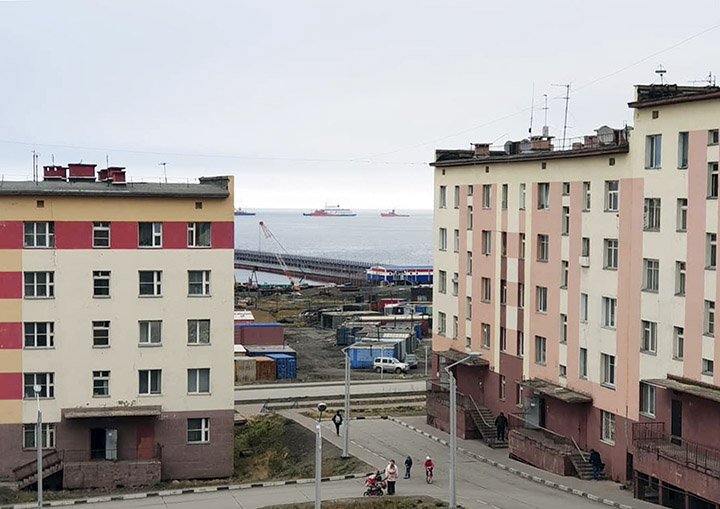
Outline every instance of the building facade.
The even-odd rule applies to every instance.
[[[633,129],[599,128],[595,134],[556,150],[547,135],[508,144],[498,152],[481,143],[472,150],[437,150],[435,163],[434,264],[435,271],[433,351],[438,395],[429,401],[429,420],[447,429],[447,409],[442,396],[443,366],[471,351],[482,353],[479,360],[458,365],[455,373],[465,406],[458,417],[459,433],[472,437],[477,431],[470,414],[473,406],[510,414],[510,452],[538,466],[548,466],[550,453],[527,430],[541,429],[565,451],[597,449],[606,464],[606,474],[617,480],[633,480],[638,497],[671,505],[687,501],[689,507],[716,507],[720,502],[720,436],[712,430],[720,418],[720,374],[713,366],[720,361],[720,349],[715,338],[715,304],[718,300],[717,242],[718,226],[718,129],[720,125],[720,88],[683,86],[637,86]]]
[[[16,480],[23,486],[34,483],[37,409],[42,410],[46,476],[61,472],[65,488],[142,484],[159,480],[230,476],[233,468],[233,185],[231,177],[201,178],[199,184],[127,183],[122,167],[95,171],[95,165],[72,164],[67,167],[46,167],[41,182],[3,182],[0,186],[0,452],[0,478]]]

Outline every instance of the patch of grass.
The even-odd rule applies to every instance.
[[[448,507],[448,504],[440,500],[428,497],[394,497],[360,498],[331,501],[323,501],[322,506],[326,509],[348,509],[352,508],[373,509],[431,509]],[[308,503],[267,506],[261,509],[311,509],[315,506],[313,502]]]

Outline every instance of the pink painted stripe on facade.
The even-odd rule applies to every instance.
[[[0,221],[0,249],[21,249],[23,246],[23,223],[19,221]]]
[[[22,349],[23,347],[22,322],[0,322],[0,350],[7,349]]]
[[[54,225],[55,231],[55,244],[57,249],[88,249],[92,248],[92,223],[85,221],[56,221]]]
[[[10,272],[0,272],[0,299],[21,299],[22,297],[23,286],[22,273],[18,271],[14,271]]]
[[[234,222],[230,221],[224,222],[220,221],[212,222],[211,239],[212,249],[234,249]]]
[[[458,223],[459,232],[458,254],[457,253],[459,274],[458,281],[458,295],[457,299],[459,324],[458,329],[458,348],[465,347],[465,338],[470,335],[466,322],[467,318],[466,304],[468,295],[467,278],[459,275],[467,273],[467,253],[468,249],[467,240],[467,212],[468,203],[467,192],[468,186],[464,185],[460,187],[460,197],[458,213],[459,214]],[[454,250],[454,238],[455,232],[448,232],[449,239],[448,243]],[[450,281],[449,289],[452,287],[452,281]],[[448,274],[451,280],[452,274]]]
[[[589,392],[587,379],[579,379],[580,317],[580,291],[581,269],[579,259],[581,251],[583,214],[583,181],[570,182],[570,221],[568,259],[567,310],[567,357],[566,362],[568,387],[575,388],[583,392]]]
[[[22,399],[22,373],[0,373],[0,400],[17,400]]]
[[[496,269],[495,257],[498,249],[500,236],[497,231],[497,221],[498,216],[496,208],[500,206],[497,200],[497,185],[492,184],[490,188],[490,200],[491,208],[487,209],[482,208],[481,203],[474,207],[473,242],[474,262],[472,282],[473,286],[473,318],[472,323],[473,331],[472,335],[473,341],[471,347],[474,352],[481,352],[490,361],[492,370],[499,369],[493,365],[495,343],[494,338],[498,336],[498,325],[495,321],[495,307],[498,294],[494,289],[498,288],[499,284],[497,280],[498,271]],[[482,302],[482,278],[489,278],[491,282],[491,303]],[[482,253],[482,231],[490,231],[491,240],[491,252],[488,256]],[[490,348],[482,346],[482,323],[490,324]]]

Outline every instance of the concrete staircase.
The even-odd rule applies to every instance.
[[[579,478],[585,480],[593,480],[593,470],[592,466],[589,461],[589,453],[584,452],[584,458],[579,452],[575,451],[571,456],[571,461],[577,473]],[[606,479],[605,473],[601,473],[598,478],[601,479]]]
[[[508,448],[508,441],[497,441],[497,431],[494,425],[495,419],[489,409],[479,406],[473,401],[473,404],[470,410],[471,417],[483,440],[492,448]]]
[[[37,483],[37,466],[36,459],[25,464],[13,469],[18,489],[22,489],[31,485]],[[56,451],[51,451],[43,455],[42,462],[42,478],[44,479],[63,469],[63,463],[61,455]]]

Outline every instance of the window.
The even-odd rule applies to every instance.
[[[676,266],[675,289],[675,295],[680,296],[685,296],[686,276],[686,262],[676,261]]]
[[[24,222],[24,248],[55,248],[54,226],[54,222]]]
[[[210,319],[191,319],[187,321],[188,329],[188,344],[210,344]]]
[[[523,357],[524,353],[524,335],[523,331],[517,331],[516,342],[516,348],[517,356],[521,358]]]
[[[706,269],[713,269],[716,267],[717,255],[717,234],[713,233],[706,233]]]
[[[491,279],[483,277],[481,280],[482,300],[484,302],[490,302],[491,300],[492,288],[491,283]]]
[[[24,383],[24,399],[36,399],[34,388],[35,384],[40,387],[39,398],[54,398],[54,373],[26,373],[23,375]]]
[[[93,297],[110,297],[110,271],[93,271]]]
[[[515,387],[516,385],[515,397],[516,395],[516,404],[518,407],[522,407],[524,402],[523,399],[523,387],[521,383],[520,382],[516,382]]]
[[[162,247],[162,222],[140,222],[138,225],[138,247],[158,248]]]
[[[500,304],[502,305],[506,305],[507,301],[507,281],[505,280],[501,280],[500,285]]]
[[[538,209],[549,209],[550,189],[550,183],[538,183]]]
[[[569,196],[570,194],[570,182],[563,182],[562,185],[562,195],[565,196]]]
[[[619,248],[618,239],[604,239],[604,269],[618,269],[618,250]]]
[[[445,335],[446,331],[446,314],[443,312],[438,312],[438,334],[441,335]]]
[[[499,348],[501,352],[505,352],[507,349],[507,329],[504,327],[500,327],[499,332]]]
[[[659,260],[655,259],[643,259],[643,290],[657,292],[659,289]]]
[[[709,376],[713,375],[714,371],[714,361],[709,359],[703,358],[702,361],[702,366],[701,370],[703,375],[709,375]]]
[[[687,205],[688,203],[687,198],[681,198],[677,200],[676,225],[676,231],[683,232],[687,230]]]
[[[209,418],[191,418],[187,420],[187,443],[207,443],[210,441],[209,432]]]
[[[472,298],[468,296],[467,298],[466,296],[466,319],[470,320],[472,317]]]
[[[562,345],[567,343],[567,314],[561,314],[560,317],[560,337],[559,341]]]
[[[569,235],[570,225],[570,208],[565,206],[562,209],[562,214],[561,235]]]
[[[618,211],[619,207],[619,181],[615,180],[610,181],[605,181],[605,211]]]
[[[564,378],[568,377],[567,376],[567,366],[560,364],[559,367],[559,377]]]
[[[684,327],[674,327],[673,356],[675,359],[682,360],[684,355]]]
[[[614,387],[615,383],[615,357],[611,355],[605,354],[601,354],[601,381],[603,385]]]
[[[109,345],[110,321],[92,321],[92,329],[93,347],[108,347]]]
[[[543,313],[547,312],[547,287],[536,286],[537,290],[536,294],[537,298],[537,312]]]
[[[704,331],[705,335],[710,336],[714,336],[714,301],[705,300],[704,305]]]
[[[159,345],[162,341],[162,320],[147,320],[145,321],[139,321],[139,343],[142,345]]]
[[[153,369],[149,370],[139,370],[139,394],[146,395],[161,394],[162,371],[158,369]]]
[[[467,207],[467,227],[466,225],[467,230],[472,230],[473,226],[473,208],[470,204]]]
[[[481,328],[482,332],[482,346],[486,348],[490,348],[490,324],[484,323],[483,323]]]
[[[470,336],[466,336],[465,345],[466,349],[470,349],[471,347],[471,338]]]
[[[657,351],[657,323],[644,320],[642,320],[642,336],[641,351],[645,352],[656,353]]]
[[[460,187],[456,185],[455,187],[454,185],[454,208],[458,210],[460,203]]]
[[[615,439],[615,415],[609,412],[601,410],[601,440],[610,444],[614,445]]]
[[[661,168],[661,135],[659,134],[646,136],[646,148],[645,169],[657,169]]]
[[[473,185],[468,185],[467,188],[467,196],[473,196]]]
[[[456,340],[458,337],[458,329],[459,325],[458,322],[458,318],[455,314],[453,317],[453,322],[452,339]]]
[[[660,222],[661,202],[660,198],[645,198],[644,203],[644,230],[649,231],[660,231]]]
[[[438,276],[438,292],[443,294],[446,293],[446,285],[447,275],[446,271],[440,270],[439,269]]]
[[[188,243],[188,247],[211,247],[211,222],[187,222]]]
[[[535,363],[545,365],[546,363],[546,345],[547,341],[545,337],[539,336],[535,336]]]
[[[140,296],[162,296],[162,271],[139,271],[139,292]]]
[[[579,377],[584,379],[587,378],[587,349],[581,347],[579,350],[579,371],[578,373]]]
[[[24,298],[54,298],[54,272],[24,272]]]
[[[210,393],[210,368],[194,368],[187,370],[187,390],[189,394],[200,393]]]
[[[56,423],[43,423],[41,436],[42,438],[42,449],[54,449],[56,446]],[[37,446],[37,424],[23,424],[23,449],[35,449]]]
[[[447,229],[445,228],[439,228],[439,250],[443,251],[447,250]]]
[[[24,322],[24,348],[28,349],[37,348],[54,348],[54,322]]]
[[[581,242],[581,256],[584,257],[589,257],[590,255],[590,238],[588,237],[582,237]]]
[[[482,251],[485,256],[491,254],[492,246],[492,239],[491,234],[492,232],[487,230],[483,230],[482,235]]]
[[[519,209],[523,211],[526,207],[526,184],[522,182],[519,186]]]
[[[459,251],[460,239],[459,229],[454,229],[454,252],[456,253]]]
[[[211,270],[197,270],[195,271],[188,271],[188,294],[192,296],[209,296],[211,288],[210,285]]]
[[[584,293],[580,293],[580,316],[579,318],[581,322],[588,322],[588,294]]]
[[[93,397],[110,397],[109,389],[110,375],[110,371],[93,371]]]
[[[472,251],[467,251],[466,256],[466,274],[468,275],[472,275]]]
[[[524,259],[525,257],[525,233],[519,233],[519,259]]]
[[[110,222],[93,222],[93,232],[92,234],[93,248],[110,248]]]
[[[608,328],[615,328],[616,310],[616,306],[617,302],[615,298],[603,297],[602,300],[602,326]]]
[[[718,162],[712,162],[708,164],[708,187],[707,198],[718,198]]]
[[[678,132],[678,169],[686,169],[688,166],[689,132]]]
[[[446,186],[440,186],[439,189],[439,208],[446,208],[447,206],[447,191]]]
[[[501,206],[502,210],[507,210],[508,206],[508,184],[503,184],[502,187],[501,202]]]
[[[457,297],[458,293],[458,288],[459,282],[458,284],[459,277],[458,273],[453,273],[452,282],[452,295]]]
[[[507,232],[501,232],[501,256],[507,256]]]
[[[482,186],[482,208],[486,209],[490,209],[491,207],[491,185],[487,184]]]
[[[561,260],[561,282],[560,287],[562,288],[566,288],[568,287],[569,275],[569,265],[568,261],[564,260]]]
[[[506,395],[506,377],[503,375],[499,375],[499,399],[504,402]]]
[[[719,140],[719,130],[717,129],[711,129],[713,130],[708,130],[708,145],[717,145]]]
[[[544,234],[538,234],[538,240],[537,247],[538,251],[537,260],[543,262],[547,262],[549,254],[549,236]]]
[[[524,307],[524,284],[522,283],[518,283],[518,308],[523,309]]]
[[[591,207],[591,182],[583,182],[583,211],[590,211]]]

